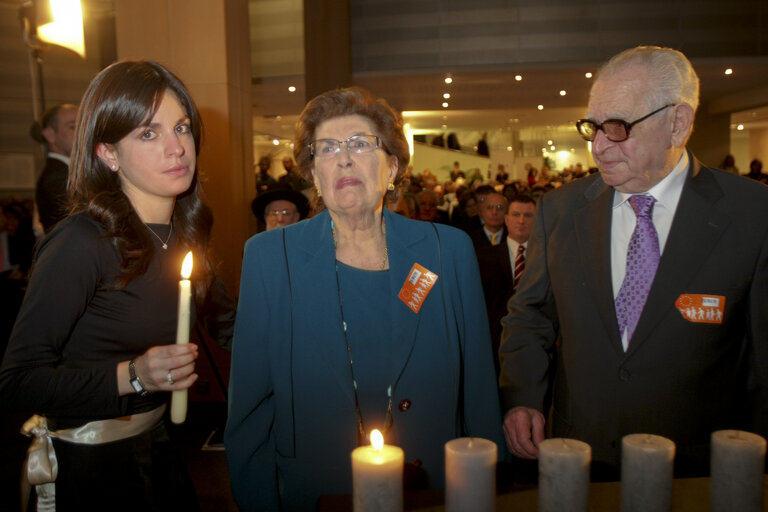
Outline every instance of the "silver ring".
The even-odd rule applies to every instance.
[[[169,370],[167,374],[167,380],[170,385],[172,385],[174,384],[174,380],[171,374],[171,370]]]

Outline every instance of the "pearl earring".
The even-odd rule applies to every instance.
[[[113,171],[116,170],[116,165],[114,164],[113,163],[111,167]]]

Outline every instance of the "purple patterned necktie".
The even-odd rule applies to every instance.
[[[652,196],[644,195],[633,195],[628,199],[636,215],[636,225],[631,237],[628,248],[626,266],[626,274],[615,302],[617,318],[621,335],[626,328],[628,344],[631,340],[636,326],[644,306],[659,263],[660,255],[658,237],[652,221],[652,211],[655,200]]]

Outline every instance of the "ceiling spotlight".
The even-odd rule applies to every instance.
[[[592,78],[593,74],[590,72],[586,72],[585,75],[586,78],[588,79]]]
[[[516,75],[514,76],[516,77],[514,77],[516,81],[520,81],[522,80],[522,76],[518,74]]]
[[[443,108],[447,108],[449,106],[448,102],[443,102],[442,105]]]
[[[444,93],[443,96],[444,99],[449,99],[451,97],[450,93]]]
[[[294,86],[289,86],[288,89],[288,91],[292,93],[296,91],[296,87]]]
[[[551,151],[555,151],[556,147],[553,145],[551,145],[550,148]]]
[[[540,111],[544,109],[544,106],[541,104],[540,103],[537,107],[538,110]]]
[[[742,124],[738,124],[736,128],[736,129],[740,131],[744,130],[744,125]]]
[[[452,77],[449,76],[445,78],[444,81],[447,84],[451,84],[453,80]]]
[[[560,90],[559,92],[560,96],[564,96],[568,93],[564,90]]]
[[[445,124],[443,124],[441,125],[442,129],[447,129],[447,125]]]
[[[280,143],[278,138],[274,138],[272,142],[275,146],[279,145],[279,143]]]
[[[553,139],[552,141],[551,139],[547,141],[548,146],[549,145],[552,145],[553,143]]]
[[[513,148],[511,147],[513,146],[507,146],[507,151],[510,152],[511,152]]]
[[[724,72],[725,75],[732,75],[733,71],[732,68],[726,68]]]

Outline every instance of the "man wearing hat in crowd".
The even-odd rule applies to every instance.
[[[309,211],[309,203],[307,198],[301,193],[285,185],[274,185],[254,199],[251,205],[254,215],[259,219],[260,225],[266,225],[266,230],[287,226],[305,218]]]

